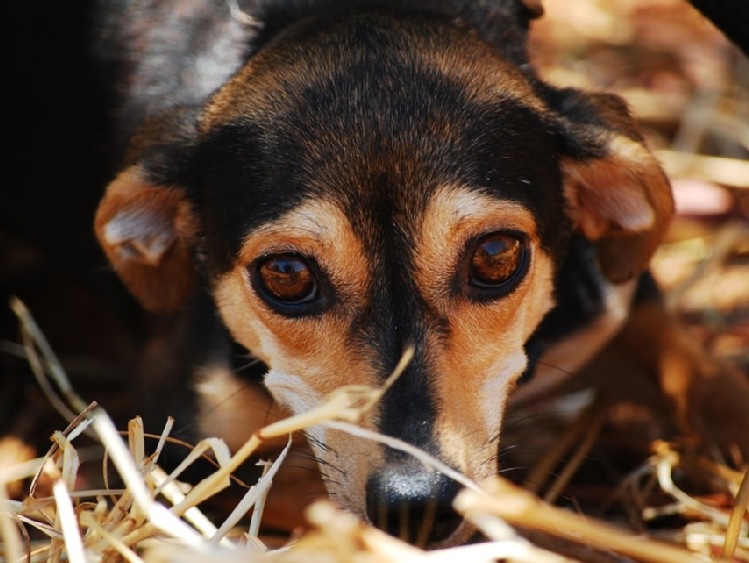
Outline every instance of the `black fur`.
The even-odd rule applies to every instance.
[[[247,7],[248,13],[253,14],[261,23],[251,43],[256,50],[285,28],[303,19],[333,14],[348,15],[366,10],[395,10],[403,14],[422,14],[462,23],[475,30],[489,43],[519,66],[528,64],[527,39],[529,23],[535,16],[522,2],[515,0],[495,0],[483,2],[452,0],[437,0],[426,2],[422,0],[324,0],[265,1],[261,0],[239,5]]]

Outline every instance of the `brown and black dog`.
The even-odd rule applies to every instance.
[[[632,334],[644,336],[642,362],[652,374],[652,383],[685,419],[691,417],[692,382],[729,382],[747,398],[746,380],[679,353],[690,346],[670,337],[677,329],[648,296],[652,279],[641,275],[668,226],[673,210],[669,181],[644,142],[620,97],[551,86],[536,75],[527,55],[527,30],[541,6],[531,1],[358,1],[252,2],[233,12],[224,1],[142,1],[134,9],[112,3],[105,17],[114,59],[121,56],[120,125],[129,148],[120,172],[109,186],[96,215],[96,234],[118,275],[146,308],[164,315],[166,330],[146,354],[145,395],[163,415],[177,405],[192,404],[200,433],[222,432],[236,445],[238,426],[251,433],[265,422],[267,400],[259,385],[226,398],[249,354],[261,362],[252,371],[278,404],[294,414],[308,410],[336,388],[351,384],[379,387],[411,344],[416,355],[362,424],[423,449],[477,482],[497,472],[500,429],[508,397],[522,376],[538,372],[517,394],[529,396],[556,383],[556,375],[578,370],[625,327],[618,340],[629,346]],[[471,532],[449,508],[458,484],[397,451],[328,430],[311,429],[310,444],[334,501],[396,535],[408,529],[412,539],[426,514],[437,514],[428,539],[432,547],[465,541]],[[686,366],[677,386],[658,374],[665,357]],[[738,403],[736,428],[749,429]],[[657,349],[652,327],[663,328]]]

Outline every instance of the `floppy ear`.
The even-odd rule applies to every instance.
[[[191,292],[195,276],[191,247],[198,231],[196,217],[182,189],[161,186],[150,182],[144,166],[138,163],[124,170],[109,185],[96,213],[95,232],[106,255],[115,270],[129,289],[147,309],[157,312],[173,311],[185,303]]]
[[[556,109],[565,112],[562,116],[566,150],[562,160],[565,194],[568,204],[568,212],[577,230],[590,240],[596,242],[599,263],[602,273],[610,280],[617,283],[633,278],[644,270],[667,229],[673,214],[673,200],[669,181],[655,158],[645,145],[624,103],[619,97],[608,94],[584,94],[569,89]]]

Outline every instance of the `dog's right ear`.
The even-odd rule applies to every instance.
[[[556,124],[560,133],[561,160],[568,213],[577,231],[596,244],[599,267],[608,280],[619,283],[632,279],[646,269],[650,259],[667,230],[674,210],[670,184],[657,160],[647,147],[624,101],[614,94],[588,93],[573,89],[547,89],[543,93],[556,114]]]
[[[155,312],[171,312],[183,305],[191,293],[195,276],[191,248],[199,228],[195,214],[182,189],[157,185],[150,182],[143,166],[136,164],[124,170],[109,185],[96,213],[95,232],[108,259],[127,287],[146,308]]]
[[[117,273],[134,296],[148,309],[155,312],[171,312],[182,306],[189,297],[196,277],[192,250],[200,227],[198,217],[180,181],[196,134],[194,112],[190,110],[174,110],[168,114],[147,122],[132,139],[127,158],[128,165],[109,185],[96,213],[94,225],[96,235],[108,259]]]

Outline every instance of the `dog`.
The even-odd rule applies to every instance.
[[[414,357],[361,425],[421,448],[477,482],[495,474],[503,416],[511,395],[522,401],[542,393],[589,362],[611,342],[639,353],[653,390],[686,426],[717,429],[692,419],[694,411],[719,420],[725,405],[692,409],[692,403],[711,402],[692,389],[728,386],[736,397],[749,397],[743,375],[710,367],[691,347],[659,303],[647,265],[668,227],[674,209],[669,182],[619,96],[557,87],[539,78],[528,59],[528,28],[543,10],[534,0],[457,1],[369,1],[255,2],[233,7],[223,1],[142,1],[137,12],[107,8],[112,55],[121,68],[119,127],[126,156],[95,213],[95,233],[114,270],[142,305],[162,318],[162,329],[143,354],[144,401],[161,413],[196,418],[199,433],[220,432],[236,447],[238,427],[250,432],[264,425],[270,409],[297,414],[309,410],[337,388],[348,385],[381,386],[409,347]],[[337,504],[392,534],[414,539],[426,525],[430,548],[467,542],[473,532],[450,507],[459,485],[401,452],[332,431],[312,428],[308,439],[329,495]],[[665,358],[685,358],[678,386],[660,369]],[[749,428],[740,398],[731,406],[737,430]]]

